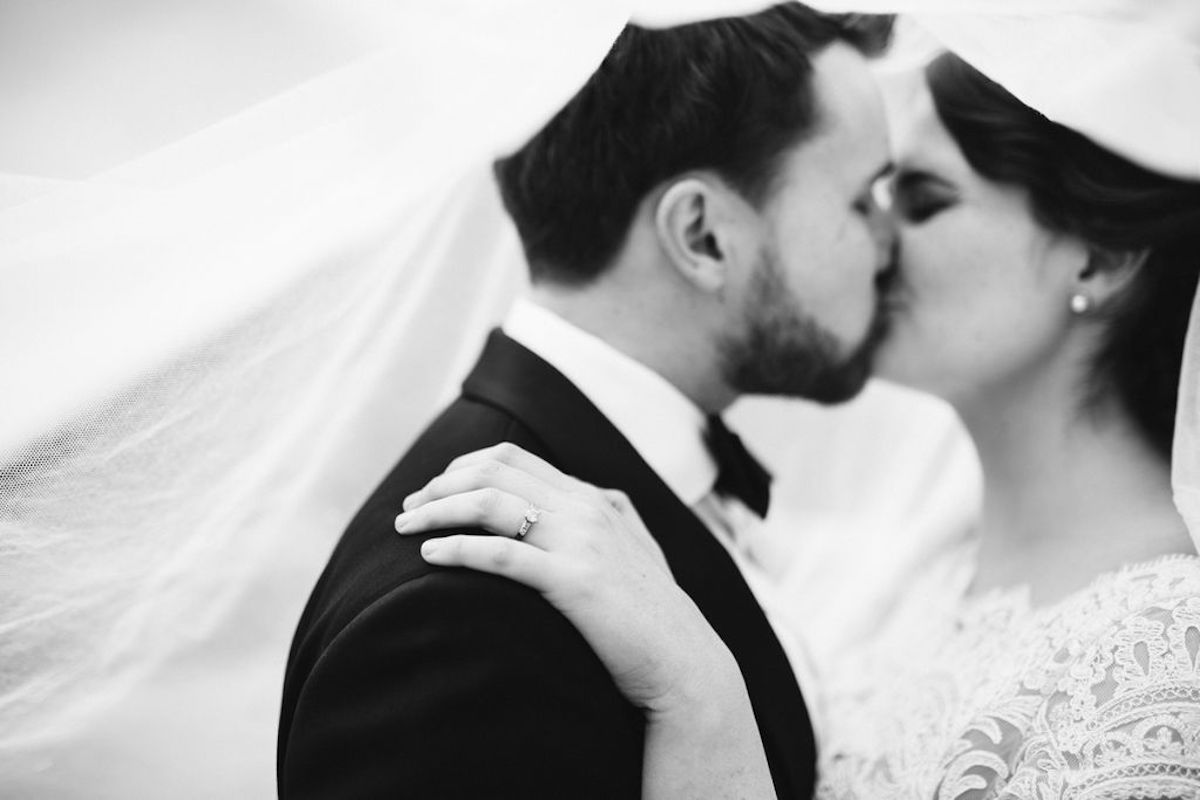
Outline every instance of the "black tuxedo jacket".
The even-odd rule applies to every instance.
[[[644,726],[642,714],[621,696],[604,667],[572,625],[534,591],[505,579],[471,571],[430,567],[418,554],[422,537],[399,537],[392,527],[404,497],[441,471],[457,455],[506,440],[521,445],[581,479],[626,491],[659,542],[676,577],[732,651],[744,674],[779,798],[808,798],[813,791],[815,748],[807,712],[793,673],[770,626],[725,549],[654,473],[609,421],[561,373],[502,333],[494,332],[458,399],[435,420],[372,495],[348,527],[313,592],[295,634],[286,673],[277,753],[278,785],[281,798],[639,798]]]

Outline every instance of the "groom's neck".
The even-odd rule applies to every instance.
[[[738,397],[724,382],[715,338],[702,329],[696,310],[677,292],[671,297],[655,286],[629,286],[619,277],[605,276],[585,287],[562,287],[545,284],[535,285],[531,300],[659,374],[707,413],[720,413]]]

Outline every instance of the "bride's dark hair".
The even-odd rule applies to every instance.
[[[975,171],[992,181],[1027,189],[1034,217],[1047,228],[1079,236],[1095,248],[1115,253],[1149,253],[1119,300],[1103,309],[1109,325],[1094,359],[1088,396],[1092,400],[1114,393],[1159,453],[1170,455],[1183,345],[1200,267],[1200,183],[1175,179],[1144,169],[1100,146],[1074,130],[1052,122],[953,54],[942,54],[925,71],[937,113]]]

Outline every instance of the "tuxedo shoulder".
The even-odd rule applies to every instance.
[[[425,430],[378,485],[348,525],[312,593],[296,634],[296,646],[302,641],[328,643],[360,613],[397,588],[436,572],[420,555],[419,546],[424,537],[402,537],[394,532],[394,518],[401,510],[403,499],[442,471],[456,456],[508,440],[536,452],[542,446],[526,426],[502,410],[462,397],[442,412]]]
[[[440,570],[406,581],[365,607],[320,648],[298,653],[288,677],[280,726],[279,767],[281,797],[418,796],[634,797],[639,787],[643,718],[620,694],[602,663],[572,625],[534,591],[505,579],[458,570]],[[531,772],[522,757],[533,742],[546,763]],[[581,779],[587,781],[581,795],[568,789]],[[352,795],[350,787],[365,784],[373,788]]]
[[[480,658],[502,662],[535,658],[563,670],[567,664],[585,662],[601,683],[610,684],[609,675],[577,629],[534,590],[510,580],[478,572],[455,569],[437,569],[401,583],[358,612],[323,648],[322,660],[360,660],[367,654],[392,671],[407,659],[418,671],[427,671],[441,654],[453,662],[471,653]]]

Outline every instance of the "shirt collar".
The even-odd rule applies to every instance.
[[[711,491],[717,476],[717,466],[704,441],[706,418],[702,411],[672,384],[650,368],[542,306],[523,298],[518,300],[502,325],[505,333],[559,370],[605,415],[684,504],[691,506]]]

